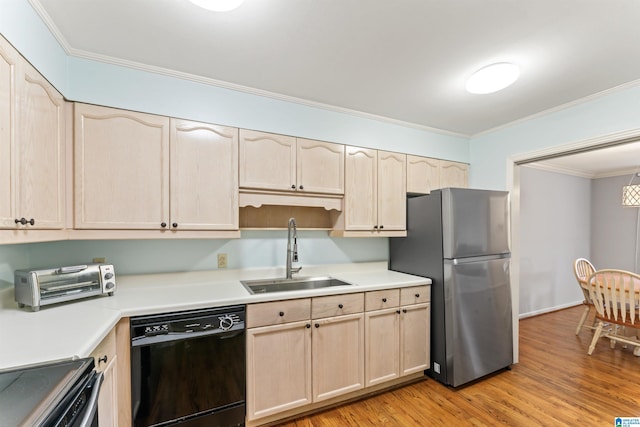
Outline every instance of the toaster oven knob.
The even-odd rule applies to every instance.
[[[106,274],[105,272],[104,278],[107,280],[111,279],[112,277],[113,279],[113,273],[109,272],[107,272]]]
[[[105,288],[108,290],[113,289],[115,285],[113,282],[108,282],[105,284]]]

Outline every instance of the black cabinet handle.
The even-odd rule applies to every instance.
[[[384,303],[388,302],[387,301],[387,298],[383,298],[382,301]]]
[[[163,222],[160,224],[162,228],[166,228],[167,225],[166,222]]]
[[[108,359],[107,355],[102,356],[104,357],[98,359],[99,364],[100,363],[102,362],[106,363]]]
[[[341,310],[343,308],[343,304],[339,304],[338,306]]]
[[[16,218],[14,222],[16,223],[14,224],[18,224],[21,223],[21,220]]]
[[[280,311],[279,314],[280,317],[282,317],[286,314],[282,311]]]
[[[396,313],[399,314],[402,312],[399,310],[397,310]]]
[[[29,224],[33,226],[34,224],[35,226],[35,218],[34,220],[33,218],[29,220]]]
[[[320,324],[319,323],[315,323],[314,327],[315,325],[315,328],[319,328],[320,326]]]
[[[311,328],[311,324],[306,324],[306,326],[305,324],[306,328]]]
[[[175,223],[175,221],[172,225],[173,228],[177,228],[178,227],[178,223]]]

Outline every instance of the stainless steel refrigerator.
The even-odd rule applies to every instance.
[[[407,237],[390,239],[389,269],[397,271],[431,278],[431,367],[427,373],[444,384],[457,387],[510,366],[513,362],[512,309],[509,272],[510,262],[509,199],[508,192],[457,188],[447,188],[433,191],[428,195],[407,198]]]

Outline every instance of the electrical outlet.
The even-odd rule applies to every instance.
[[[97,258],[93,258],[92,261],[94,263],[106,263],[106,258],[104,257],[95,257]]]
[[[217,260],[218,268],[227,268],[227,254],[225,253],[219,253],[217,256]]]

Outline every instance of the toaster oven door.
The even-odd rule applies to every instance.
[[[97,295],[102,293],[102,288],[99,269],[90,267],[86,265],[78,265],[80,266],[63,267],[52,271],[52,273],[39,275],[38,280],[41,300],[53,299],[60,301],[77,298],[79,293],[83,296]]]

